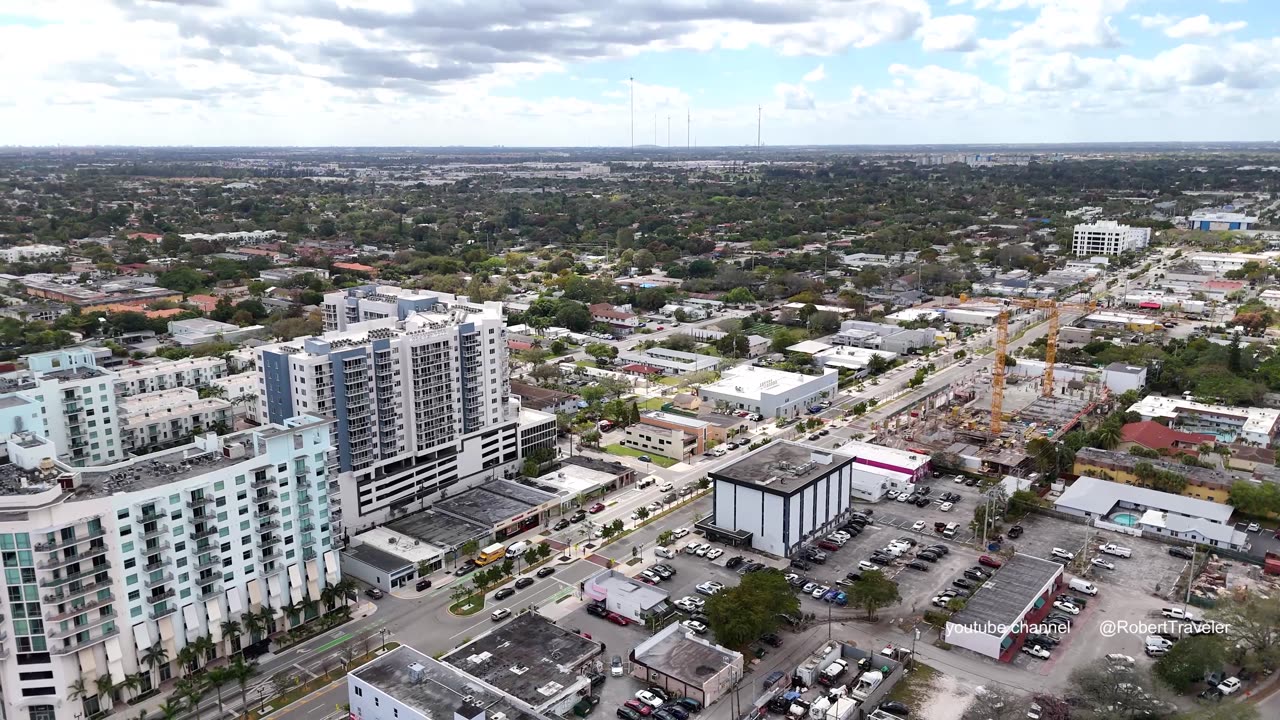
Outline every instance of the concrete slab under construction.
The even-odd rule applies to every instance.
[[[1079,419],[1080,414],[1088,407],[1090,401],[1084,397],[1056,396],[1039,397],[1017,413],[1017,420],[1029,425],[1035,423],[1038,433],[1055,435],[1070,430]]]

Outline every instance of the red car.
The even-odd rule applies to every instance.
[[[606,506],[602,503],[596,503],[589,508],[588,512],[593,514],[598,513],[606,509]]]
[[[820,548],[830,551],[835,551],[840,549],[840,545],[832,541],[824,539],[818,542],[817,545]]]
[[[978,558],[978,564],[988,567],[995,568],[1000,568],[1003,563],[997,559],[987,555],[983,555]]]
[[[631,621],[627,618],[615,613],[611,612],[606,615],[606,619],[620,626],[625,626],[629,625]]]
[[[653,709],[650,705],[633,698],[626,701],[624,705],[643,716],[648,716],[652,713]]]

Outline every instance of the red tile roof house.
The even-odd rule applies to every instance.
[[[607,324],[612,327],[629,331],[639,326],[642,322],[638,316],[632,313],[618,309],[609,303],[597,303],[588,306],[593,321]]]
[[[359,263],[335,262],[332,266],[333,269],[340,271],[346,270],[347,271],[362,273],[371,277],[378,277],[378,272],[377,268]]]
[[[515,340],[508,340],[507,343],[509,350],[515,351],[530,350],[534,348],[533,343]]]
[[[1117,449],[1125,450],[1134,446],[1139,446],[1165,454],[1174,455],[1183,453],[1198,454],[1197,448],[1202,444],[1214,445],[1216,438],[1208,434],[1190,433],[1172,429],[1154,421],[1143,421],[1125,424],[1122,428],[1121,441]]]

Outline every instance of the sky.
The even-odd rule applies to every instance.
[[[1280,0],[0,0],[0,145],[510,146],[751,145],[768,145],[1272,140],[1280,131]]]

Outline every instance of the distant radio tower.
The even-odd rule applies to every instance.
[[[757,135],[757,147],[761,147],[761,138],[762,116],[762,106],[758,106],[758,112]]]
[[[634,109],[634,77],[629,77],[630,93],[630,123],[631,127],[630,134],[630,144],[633,151],[635,146],[634,135],[635,126]]]
[[[667,117],[667,146],[671,148],[671,117],[669,114]]]
[[[687,108],[687,125],[686,132],[687,148],[691,148],[691,113]]]

